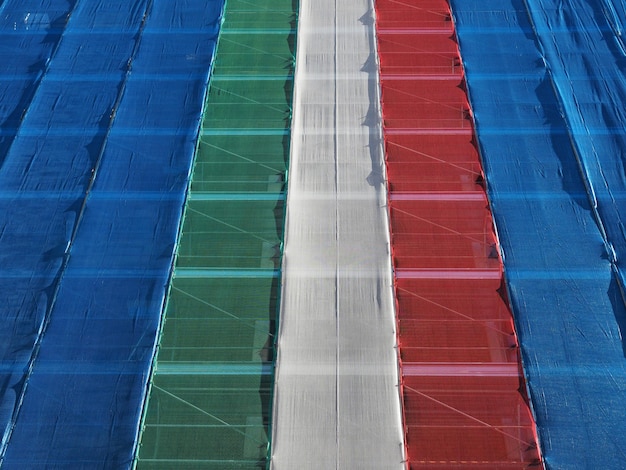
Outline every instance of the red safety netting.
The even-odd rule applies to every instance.
[[[417,5],[399,0],[376,0],[376,6],[383,120],[389,193],[389,205],[401,365],[407,456],[411,468],[528,468],[542,466],[534,422],[527,398],[518,344],[504,284],[503,269],[484,182],[457,44],[448,3],[444,0],[424,0]]]
[[[466,135],[417,134],[411,135],[403,134],[391,135],[387,134],[385,138],[389,188],[393,194],[415,191],[434,192],[481,191],[482,171],[476,148]],[[421,178],[415,178],[416,173]]]
[[[449,6],[447,0],[421,0],[419,3],[411,2],[407,0],[376,0],[375,4],[376,8],[377,30],[384,33],[388,29],[392,31],[407,30],[417,30],[421,31],[432,30],[446,31],[452,34],[453,30]]]

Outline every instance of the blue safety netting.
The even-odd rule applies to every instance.
[[[614,34],[624,19],[623,3],[607,0],[451,0],[472,101],[494,215],[497,221],[528,381],[547,467],[556,469],[597,468],[621,468],[626,460],[626,422],[623,418],[626,400],[626,362],[622,338],[626,324],[626,311],[621,289],[620,257],[625,247],[622,221],[624,189],[624,113],[626,97],[620,38]]]
[[[587,0],[570,0],[564,3],[553,0],[527,0],[528,8],[540,45],[545,57],[552,82],[562,105],[564,114],[592,201],[600,228],[607,243],[607,250],[622,280],[624,275],[620,267],[620,262],[626,255],[626,236],[624,224],[626,220],[626,137],[624,125],[626,121],[626,76],[626,52],[623,48],[621,33],[621,18],[625,16],[624,4],[619,0],[614,3],[610,0],[599,2]]]
[[[64,18],[71,13],[74,6],[65,1],[50,2],[43,15],[39,14],[36,21],[30,22],[22,12],[37,11],[39,0],[12,0],[0,4],[0,55],[3,65],[3,78],[0,82],[0,201],[0,291],[2,323],[0,330],[0,355],[2,362],[0,389],[0,423],[3,435],[3,446],[31,352],[34,340],[46,310],[49,294],[46,290],[53,284],[62,261],[64,246],[67,242],[65,213],[54,210],[58,206],[69,206],[76,194],[40,196],[26,191],[31,176],[24,168],[35,155],[12,158],[7,154],[17,136],[18,128],[47,68],[47,62],[54,56],[65,25]],[[45,218],[31,216],[31,214],[46,213]],[[32,246],[38,247],[37,252],[32,251]]]
[[[223,0],[198,2],[191,0],[7,0],[0,5],[0,55],[4,61],[0,89],[0,297],[2,301],[0,340],[2,366],[0,388],[0,424],[3,434],[0,458],[4,468],[119,468],[130,465],[174,249],[223,7]]]

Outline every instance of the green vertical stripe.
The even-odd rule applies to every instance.
[[[297,0],[227,0],[217,54],[207,100],[177,252],[177,259],[166,308],[143,421],[135,466],[141,469],[255,469],[268,467],[273,377],[274,336],[277,326],[286,180],[289,153]]]

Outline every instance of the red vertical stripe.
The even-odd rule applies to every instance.
[[[526,468],[542,466],[535,426],[528,402],[512,315],[508,305],[498,244],[488,203],[461,63],[449,6],[445,0],[423,0],[417,3],[399,0],[376,0],[376,7],[382,103],[397,306],[407,451],[411,468]]]

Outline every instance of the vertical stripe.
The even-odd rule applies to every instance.
[[[300,468],[375,469],[403,468],[403,446],[395,342],[395,330],[382,150],[373,10],[371,2],[364,0],[303,0],[301,4],[299,25],[291,159],[283,267],[283,295],[281,307],[275,394],[272,466],[276,470]]]
[[[269,446],[273,377],[274,344],[279,291],[279,278],[291,109],[295,6],[293,0],[227,0],[217,54],[209,89],[177,253],[177,258],[158,349],[136,462],[138,469],[201,468],[205,469],[266,468]]]

